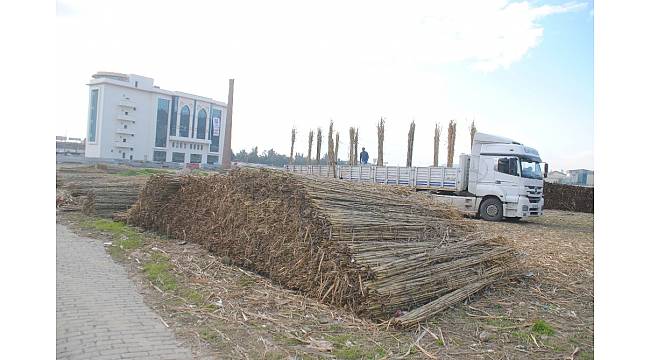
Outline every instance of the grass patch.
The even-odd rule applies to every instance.
[[[215,331],[211,329],[207,328],[204,328],[200,330],[199,334],[202,339],[212,344],[217,344],[221,343],[221,336]]]
[[[547,323],[543,320],[536,320],[533,325],[532,330],[532,332],[534,332],[542,335],[546,335],[550,336],[555,334],[555,332],[553,328]]]
[[[172,172],[168,170],[158,169],[142,168],[144,169],[130,169],[117,173],[118,176],[148,176],[156,174],[168,174]]]
[[[81,221],[80,224],[83,228],[107,233],[111,234],[113,240],[113,244],[108,250],[112,257],[123,258],[126,251],[134,250],[142,246],[143,240],[143,234],[123,223],[105,219],[96,219],[92,218]]]
[[[144,271],[147,278],[153,283],[158,286],[163,290],[177,290],[177,282],[174,276],[169,270],[171,267],[168,257],[158,254],[154,254],[151,261],[146,263],[144,266]]]
[[[195,305],[199,306],[203,304],[205,300],[203,294],[193,289],[187,289],[183,291],[182,292],[182,297],[184,298],[191,303]]]

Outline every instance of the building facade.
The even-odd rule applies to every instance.
[[[97,72],[89,83],[89,102],[87,135],[85,157],[115,159],[220,165],[222,161],[225,128],[226,104],[209,98],[176,91],[163,90],[154,85],[153,79],[137,75],[102,72]]]

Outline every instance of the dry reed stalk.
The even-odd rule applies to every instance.
[[[320,165],[321,157],[322,134],[322,131],[320,127],[318,128],[317,129],[317,137],[316,156],[316,162],[319,166]]]
[[[453,167],[454,151],[455,142],[456,136],[456,123],[454,120],[450,120],[448,128],[448,138],[447,161],[447,167]]]
[[[353,166],[354,162],[354,143],[355,131],[354,127],[350,127],[349,130],[349,149],[348,164]]]
[[[377,126],[378,145],[378,149],[377,166],[383,166],[383,154],[384,134],[385,122],[383,118],[380,118],[380,120]]]
[[[471,124],[470,131],[470,153],[473,146],[473,140],[475,135],[477,131],[474,120],[473,120]]]
[[[289,162],[291,164],[293,163],[294,159],[293,160],[294,154],[294,148],[296,137],[296,129],[297,128],[293,127],[291,133],[291,146]]]
[[[408,134],[407,153],[406,167],[411,167],[412,165],[413,147],[414,143],[414,139],[415,125],[414,121],[411,122]]]
[[[440,140],[441,128],[438,122],[435,124],[434,137],[434,156],[433,167],[437,167],[439,163],[438,158],[439,160],[439,150]]]
[[[307,164],[310,165],[311,165],[312,161],[312,157],[311,159],[312,153],[312,147],[314,134],[313,130],[310,129],[308,136],[308,153]]]

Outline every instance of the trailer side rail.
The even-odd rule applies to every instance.
[[[357,182],[366,182],[383,184],[407,186],[419,189],[454,191],[458,191],[461,183],[461,168],[433,167],[411,167],[389,166],[380,167],[369,165],[336,165],[336,172],[337,178]],[[331,167],[324,165],[286,165],[285,170],[299,174],[316,176],[332,177]]]

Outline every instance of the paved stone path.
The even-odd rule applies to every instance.
[[[191,359],[191,352],[177,342],[171,330],[165,327],[157,315],[145,305],[141,296],[121,265],[115,263],[106,252],[101,241],[77,236],[62,225],[57,224],[57,243],[56,264],[57,272],[56,288],[57,359]]]

